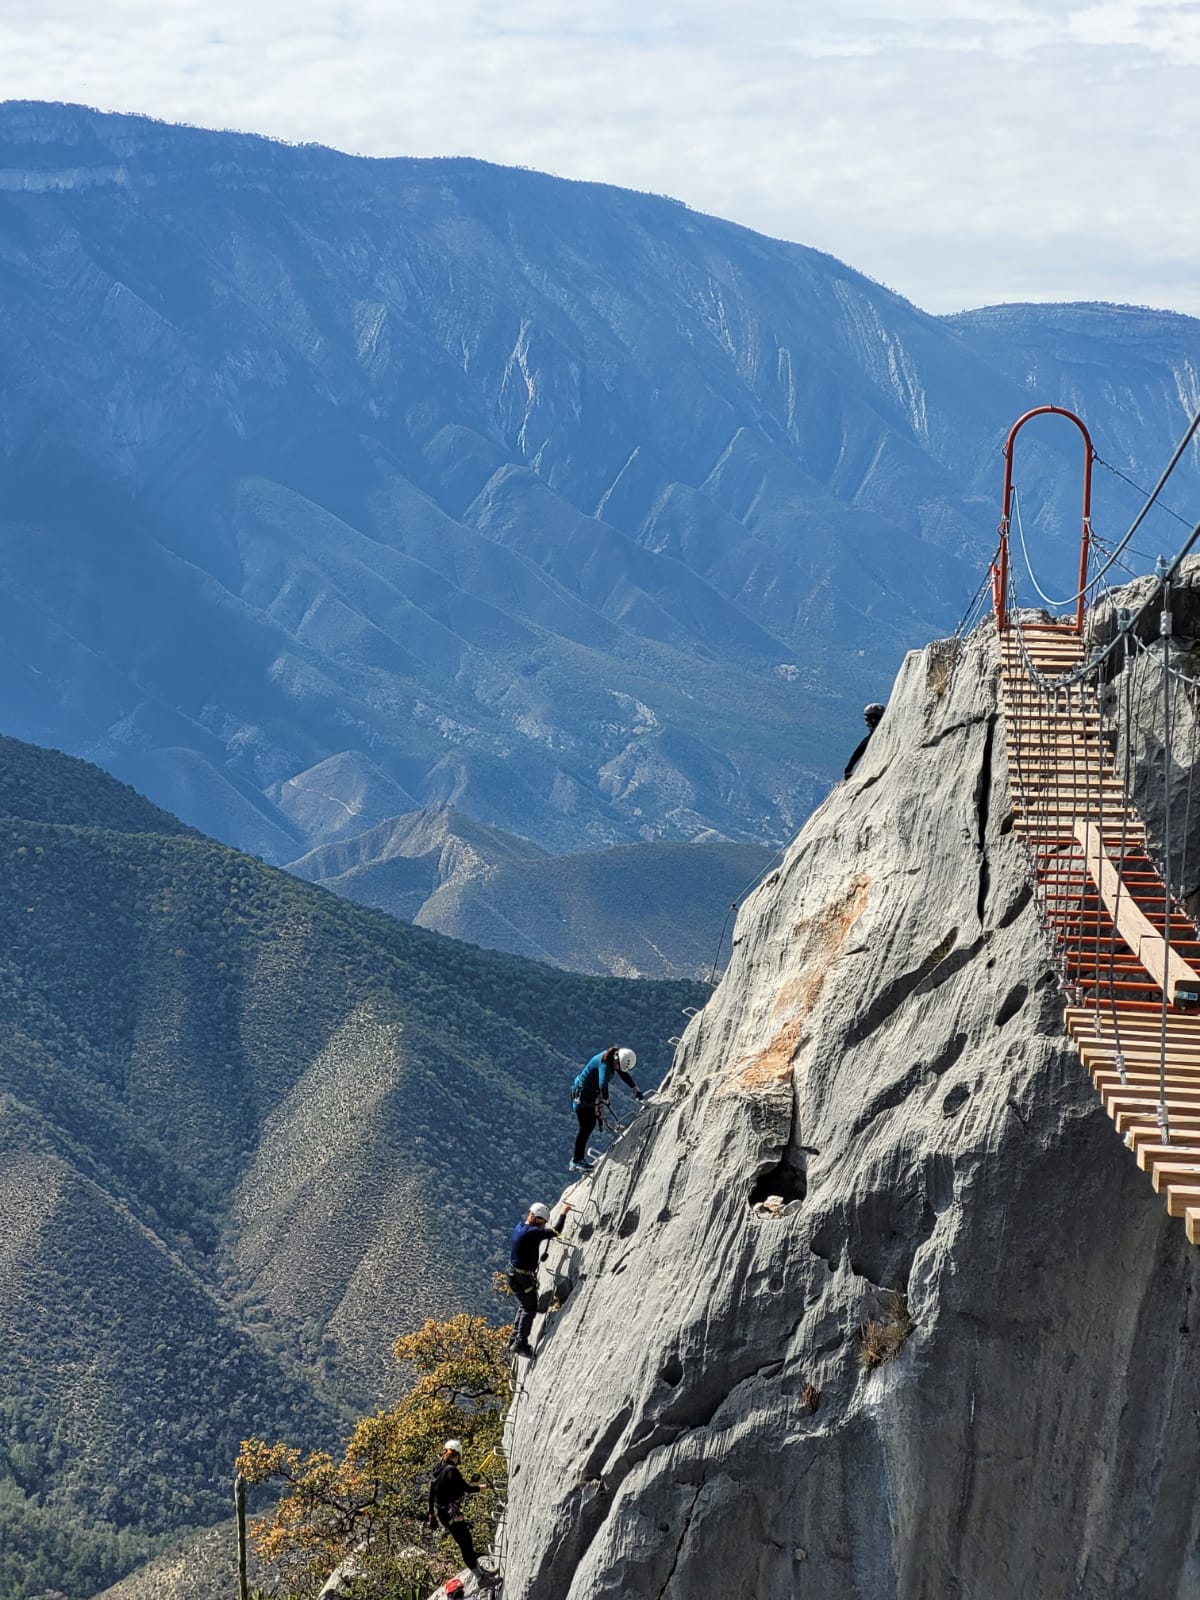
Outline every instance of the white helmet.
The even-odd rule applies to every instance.
[[[549,1219],[550,1215],[550,1211],[549,1207],[542,1203],[535,1203],[529,1207],[528,1214],[536,1217],[544,1221]]]
[[[455,1439],[446,1440],[445,1447],[445,1452],[453,1452],[461,1455],[462,1451],[461,1442]]]
[[[636,1053],[628,1047],[621,1047],[618,1053],[619,1066],[622,1071],[631,1072],[636,1065],[637,1059]]]

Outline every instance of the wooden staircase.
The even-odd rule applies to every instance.
[[[1029,669],[1052,680],[1082,660],[1082,639],[1071,627],[1045,623],[1000,631],[1001,697],[1014,808],[1014,830],[1025,838],[1033,857],[1043,917],[1055,941],[1061,971],[1073,997],[1064,1021],[1109,1115],[1173,1215],[1184,1217],[1188,1241],[1200,1244],[1200,1009],[1200,943],[1190,917],[1171,899],[1147,850],[1145,830],[1115,771],[1093,688],[1085,684],[1048,694],[1034,682]],[[1160,1088],[1168,1127],[1160,1121]]]

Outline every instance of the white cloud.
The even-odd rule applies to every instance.
[[[675,195],[702,209],[834,252],[934,310],[1009,298],[1125,298],[1200,312],[1200,284],[1194,282],[1198,115],[1190,70],[1200,56],[1200,5],[969,0],[881,0],[876,4],[750,0],[738,9],[721,0],[649,6],[626,0],[529,0],[518,9],[474,0],[348,0],[336,6],[312,0],[156,0],[44,0],[37,12],[0,0],[0,92],[9,97],[67,99],[213,126],[235,127],[372,154],[465,154]]]

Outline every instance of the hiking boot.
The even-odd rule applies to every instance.
[[[532,1359],[535,1353],[531,1345],[526,1341],[520,1341],[512,1346],[512,1352],[515,1356]]]
[[[489,1591],[497,1587],[502,1582],[499,1573],[490,1573],[480,1567],[476,1567],[472,1572],[472,1576],[480,1590]]]
[[[593,1168],[595,1164],[593,1160],[586,1158],[581,1161],[571,1160],[568,1170],[578,1172],[590,1172]]]

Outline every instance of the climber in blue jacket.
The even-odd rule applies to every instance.
[[[549,1226],[550,1210],[544,1203],[536,1203],[530,1207],[523,1221],[519,1222],[512,1232],[508,1285],[520,1307],[509,1340],[509,1348],[518,1356],[530,1358],[535,1354],[528,1340],[538,1307],[538,1272],[542,1244],[560,1237],[571,1207],[565,1204],[554,1228]]]
[[[573,1103],[579,1126],[569,1170],[589,1172],[594,1164],[587,1152],[588,1141],[603,1111],[609,1105],[608,1091],[613,1072],[630,1088],[639,1102],[645,1097],[631,1075],[638,1058],[631,1048],[612,1046],[590,1059],[573,1082]]]

